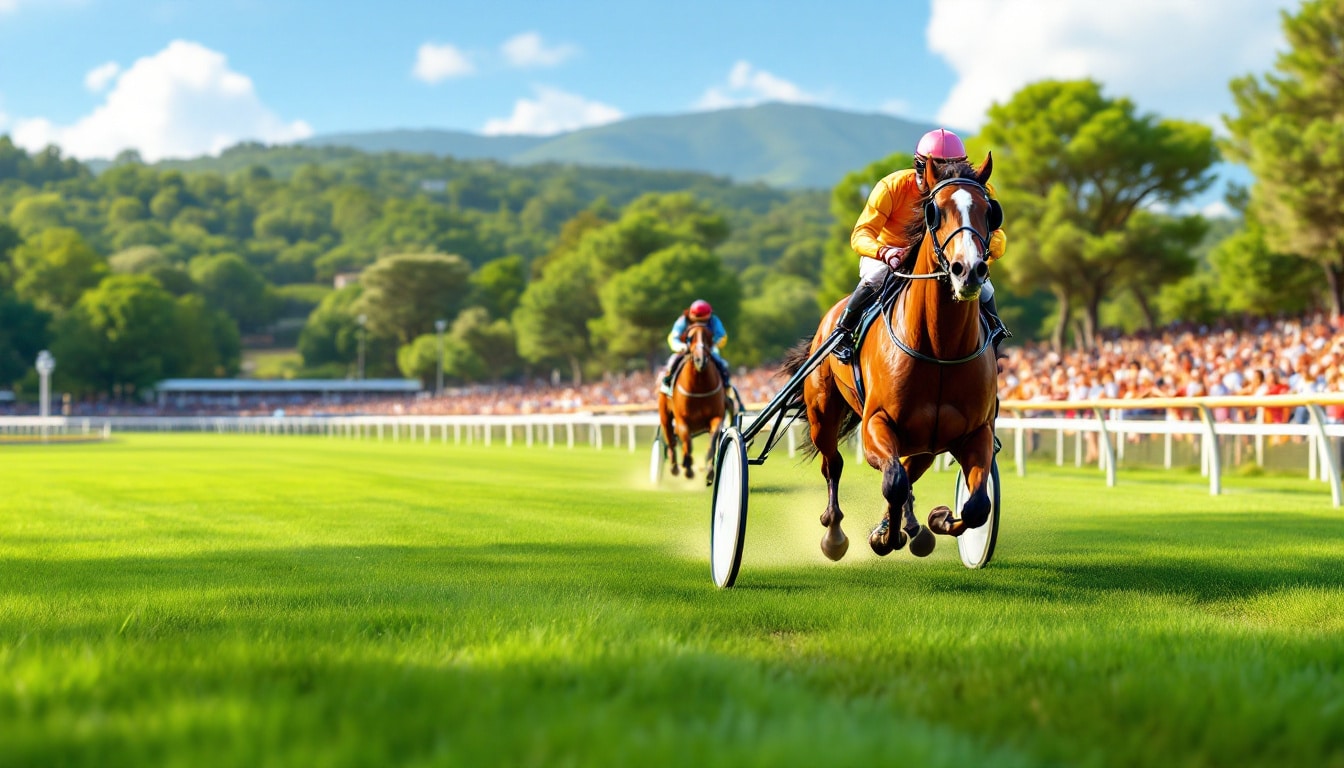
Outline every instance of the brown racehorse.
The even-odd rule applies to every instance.
[[[918,223],[909,232],[911,247],[918,248],[911,275],[945,273],[938,279],[912,279],[888,317],[875,323],[857,353],[867,398],[860,403],[851,367],[830,356],[805,380],[803,394],[814,448],[822,457],[821,471],[828,484],[828,504],[820,520],[827,530],[820,547],[831,560],[839,560],[848,549],[837,492],[844,462],[838,444],[860,424],[865,458],[883,474],[882,491],[887,505],[882,520],[869,536],[870,547],[881,556],[910,544],[913,555],[929,555],[937,542],[932,532],[955,536],[986,523],[991,504],[985,487],[994,452],[993,425],[997,410],[996,364],[980,314],[979,291],[988,274],[988,235],[1001,223],[1002,211],[983,188],[992,171],[992,156],[977,169],[964,162],[928,163],[924,178],[926,194]],[[950,452],[961,465],[970,494],[957,518],[944,506],[931,511],[927,529],[914,516],[912,487],[942,452]],[[793,373],[830,336],[841,311],[842,301],[829,310],[810,343],[794,348],[784,366]],[[899,527],[892,517],[902,515]]]
[[[673,429],[683,448],[683,462],[686,478],[693,479],[692,436],[708,432],[711,436],[709,453],[706,459],[707,473],[707,484],[712,483],[714,474],[713,460],[714,450],[720,437],[728,400],[718,366],[710,359],[712,347],[712,331],[706,323],[696,323],[689,326],[685,333],[685,339],[689,349],[689,360],[683,363],[673,383],[673,396],[660,393],[658,403],[663,437],[672,474],[679,474]]]

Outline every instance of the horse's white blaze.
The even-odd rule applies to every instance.
[[[973,229],[970,220],[970,213],[973,200],[971,193],[964,189],[956,189],[950,197],[957,207],[960,218],[960,227],[964,228],[960,235],[962,262],[966,269],[963,277],[959,280],[955,280],[959,294],[967,279],[983,259],[973,234]]]

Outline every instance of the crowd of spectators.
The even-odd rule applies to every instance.
[[[1137,398],[1344,392],[1344,322],[1320,315],[1286,320],[1251,320],[1207,326],[1180,324],[1153,332],[1102,337],[1090,348],[1059,351],[1040,343],[1004,346],[999,362],[999,396],[1005,400],[1066,402],[1097,398]],[[656,374],[651,371],[609,375],[580,385],[538,380],[523,384],[489,385],[450,389],[441,395],[327,399],[289,395],[256,395],[239,398],[170,398],[160,405],[131,399],[57,404],[54,410],[72,415],[249,415],[384,414],[411,415],[556,413],[614,406],[651,406],[657,399]],[[732,379],[745,403],[764,403],[785,383],[776,366],[737,371]],[[1215,414],[1221,420],[1307,421],[1305,408],[1223,409]],[[1191,411],[1154,409],[1128,411],[1127,417],[1191,417]],[[31,404],[0,404],[0,413],[22,413],[36,410]],[[1332,419],[1344,421],[1344,406],[1327,409]]]
[[[1337,317],[1314,316],[1287,320],[1253,320],[1209,326],[1186,324],[1170,326],[1155,332],[1102,338],[1089,350],[1056,351],[1046,345],[1032,344],[1005,348],[1000,363],[1000,399],[1034,401],[1074,401],[1097,398],[1135,399],[1139,398],[1249,395],[1306,394],[1344,391],[1344,328]],[[1271,423],[1306,422],[1305,408],[1233,409],[1222,408],[1214,415],[1221,420],[1263,420]],[[1165,410],[1129,411],[1128,417],[1163,417]],[[1344,419],[1344,407],[1330,407],[1331,418]],[[1172,413],[1175,418],[1190,418],[1190,411]]]

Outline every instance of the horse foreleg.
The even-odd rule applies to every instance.
[[[677,428],[677,433],[682,445],[682,464],[686,479],[694,479],[691,429],[685,424],[678,421]]]
[[[828,501],[820,521],[828,529],[821,542],[821,548],[825,556],[833,561],[839,561],[847,552],[849,541],[841,527],[843,517],[838,498],[838,489],[844,463],[838,444],[839,431],[847,406],[832,387],[824,396],[809,399],[808,414],[811,438],[821,457],[821,472],[827,483]]]
[[[660,426],[665,448],[665,459],[670,462],[672,475],[679,475],[679,470],[676,455],[676,443],[670,402],[666,396],[660,393]]]
[[[992,505],[985,487],[993,457],[993,431],[991,425],[986,424],[969,435],[952,453],[962,468],[968,491],[968,496],[959,513],[959,518],[954,518],[950,510],[945,507],[936,508],[929,514],[929,528],[936,533],[958,536],[968,528],[979,528],[987,522]]]
[[[902,459],[902,463],[909,479],[911,491],[902,507],[902,517],[901,528],[910,539],[909,543],[910,553],[918,557],[924,557],[932,553],[936,546],[936,538],[928,528],[920,524],[914,513],[914,501],[913,486],[933,464],[936,458],[933,454],[919,454]]]
[[[905,466],[900,460],[899,449],[888,418],[884,412],[873,412],[864,420],[863,433],[865,456],[869,463],[883,473],[882,491],[886,504],[882,519],[870,533],[869,542],[874,552],[881,556],[904,547],[910,538],[906,530],[892,523],[893,512],[898,513],[907,503],[911,494],[911,480]]]

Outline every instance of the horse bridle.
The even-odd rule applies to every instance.
[[[942,188],[950,186],[971,186],[983,193],[991,205],[991,212],[994,202],[985,187],[973,179],[963,178],[952,178],[939,182],[930,192],[925,207],[925,218],[926,236],[931,238],[932,247],[939,267],[938,271],[920,274],[904,273],[892,270],[897,276],[906,279],[950,279],[950,263],[946,255],[946,248],[958,234],[967,230],[982,248],[981,257],[987,261],[990,254],[989,239],[974,227],[964,224],[956,229],[939,243],[936,231],[941,222],[941,211],[936,204],[936,195]],[[990,227],[991,231],[997,227]]]
[[[908,279],[937,279],[950,281],[950,263],[946,256],[946,247],[961,231],[969,231],[982,247],[982,257],[987,261],[990,254],[988,238],[972,226],[964,224],[952,232],[940,243],[937,239],[936,230],[940,224],[941,211],[937,206],[935,198],[938,191],[944,187],[956,185],[972,186],[984,194],[991,204],[990,219],[999,218],[998,224],[1002,223],[1002,209],[996,209],[997,203],[991,198],[983,185],[972,179],[955,178],[945,180],[934,186],[925,205],[925,224],[940,270],[924,274],[905,274],[892,270],[897,276]],[[959,365],[979,358],[990,347],[992,336],[987,320],[981,314],[980,321],[983,341],[976,351],[964,357],[951,360],[940,359],[920,352],[900,340],[892,326],[891,313],[885,312],[884,317],[891,341],[906,354],[919,360],[944,366]],[[998,229],[991,220],[989,230]]]

